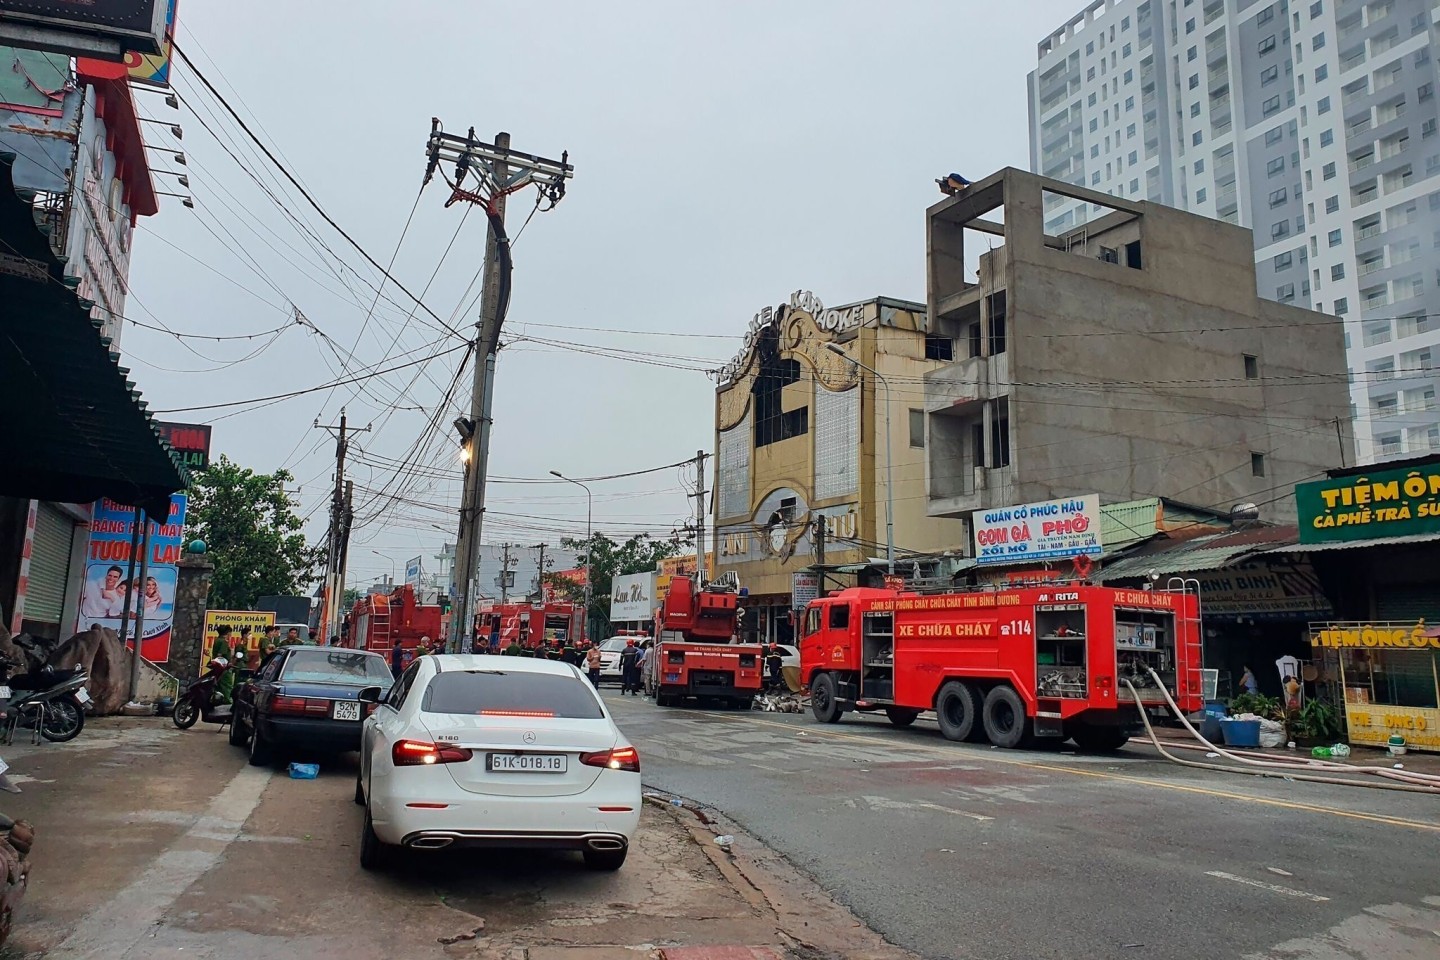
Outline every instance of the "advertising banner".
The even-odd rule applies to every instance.
[[[134,508],[105,499],[95,504],[87,548],[78,626],[82,631],[97,623],[123,634],[122,619],[131,543],[134,528]],[[148,567],[144,582],[140,582],[141,559],[136,558],[131,607],[132,622],[143,603],[142,657],[159,664],[169,660],[175,596],[178,574],[176,565],[181,557],[187,498],[184,493],[171,496],[169,515],[162,523],[148,517],[149,535]]]
[[[416,557],[406,561],[405,576],[405,583],[419,589],[422,581],[422,557]]]
[[[1261,619],[1307,619],[1328,618],[1333,613],[1313,568],[1307,563],[1270,562],[1264,564],[1256,563],[1197,574],[1205,614],[1244,615]]]
[[[655,603],[654,594],[655,572],[645,572],[615,577],[612,584],[610,618],[612,622],[637,621],[650,620],[653,616]]]
[[[1347,541],[1440,532],[1440,464],[1427,464],[1410,468],[1368,471],[1365,475],[1316,481],[1297,485],[1295,490],[1300,542],[1305,543]]]
[[[180,455],[185,466],[193,472],[208,468],[212,427],[208,425],[156,421],[155,424],[162,438]]]
[[[819,575],[809,572],[794,572],[792,576],[792,609],[801,610],[805,608],[808,603],[818,598],[819,592]]]
[[[275,623],[275,613],[271,611],[240,611],[210,610],[205,613],[204,628],[204,643],[200,660],[201,673],[208,662],[218,636],[219,626],[229,626],[232,631],[232,642],[238,638],[243,627],[251,628],[247,649],[248,666],[258,666],[259,646],[267,627]]]
[[[1070,559],[1080,556],[1097,557],[1103,552],[1099,496],[1091,495],[995,509],[975,513],[972,518],[975,544],[974,555],[979,565],[1003,564],[1052,559]]]

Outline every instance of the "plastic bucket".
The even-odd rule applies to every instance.
[[[1219,722],[1226,746],[1258,748],[1261,725],[1260,720],[1246,720],[1226,719]]]

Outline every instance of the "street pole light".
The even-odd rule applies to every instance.
[[[560,479],[581,487],[587,494],[587,526],[585,572],[584,601],[585,608],[584,623],[587,640],[589,637],[589,619],[591,612],[592,589],[591,572],[591,557],[593,550],[592,535],[593,498],[590,489],[585,483],[566,477],[556,470],[550,470],[550,474]],[[543,570],[540,575],[543,579]]]
[[[395,561],[376,550],[371,549],[372,553],[389,561],[392,569],[390,583],[392,587],[395,585],[395,579],[396,569]]]
[[[825,348],[843,358],[855,367],[870,372],[884,386],[885,398],[886,482],[887,486],[886,511],[886,538],[888,574],[893,576],[895,572],[895,556],[893,530],[893,465],[891,449],[891,401],[890,390],[887,379],[873,368],[848,355],[836,342],[826,342]]]

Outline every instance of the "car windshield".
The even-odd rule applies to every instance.
[[[613,637],[602,642],[600,647],[603,652],[618,652],[624,649],[626,645],[626,638],[620,637]]]
[[[279,679],[300,682],[332,683],[358,686],[387,685],[392,681],[391,673],[382,657],[373,654],[350,651],[317,649],[294,651],[288,656]]]
[[[512,715],[577,719],[601,719],[603,714],[589,684],[576,675],[493,671],[447,671],[434,677],[426,688],[421,705],[422,711],[429,713],[492,716]]]

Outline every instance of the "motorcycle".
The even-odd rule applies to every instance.
[[[0,948],[4,945],[12,929],[14,912],[23,899],[27,888],[30,865],[28,858],[34,841],[34,826],[25,820],[15,821],[0,812]],[[12,783],[6,774],[9,765],[0,757],[0,789],[13,794],[21,792],[20,788]],[[8,697],[0,696],[0,720],[8,715]]]
[[[226,658],[213,658],[207,665],[206,673],[188,684],[176,702],[171,717],[173,724],[180,729],[188,729],[200,721],[218,724],[230,723],[232,716],[232,705],[216,698],[220,680],[232,667]]]
[[[41,737],[52,742],[68,742],[78,736],[84,727],[86,706],[93,701],[87,690],[88,674],[83,668],[64,669],[45,664],[34,640],[21,633],[12,639],[30,662],[27,666],[9,658],[0,658],[0,699],[8,700],[8,717],[4,729],[4,742],[13,742],[13,733],[18,725],[34,731],[34,742],[38,743]],[[12,674],[15,669],[24,669],[22,673]]]

